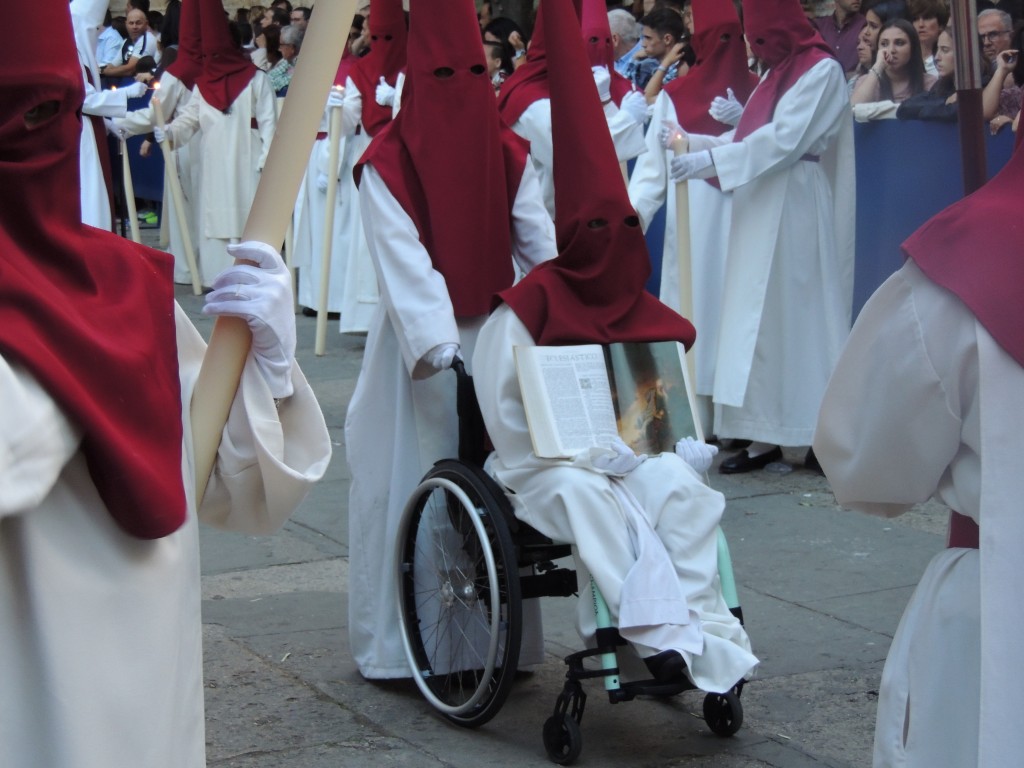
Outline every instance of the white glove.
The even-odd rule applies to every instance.
[[[732,89],[727,87],[727,98],[715,97],[712,101],[709,110],[709,114],[716,120],[727,125],[736,126],[739,122],[743,112],[744,107],[736,98]]]
[[[436,371],[440,372],[451,367],[456,356],[460,350],[459,344],[449,342],[436,345],[429,350],[424,356],[424,360]]]
[[[134,82],[120,89],[126,94],[126,98],[138,98],[144,96],[148,88],[146,84],[141,82]]]
[[[380,81],[376,89],[375,101],[381,106],[393,107],[396,89],[386,83],[385,78],[381,75]]]
[[[621,438],[616,437],[609,447],[592,458],[592,463],[595,468],[616,475],[625,475],[634,470],[648,458],[646,454],[637,455]]]
[[[647,122],[648,106],[644,94],[639,91],[631,91],[624,96],[619,106],[620,111],[624,111],[634,122],[643,125]]]
[[[224,270],[214,279],[212,292],[207,295],[203,313],[207,315],[239,317],[245,319],[252,333],[252,350],[257,365],[275,398],[289,397],[293,391],[291,373],[296,347],[296,331],[291,276],[277,250],[266,244],[252,241],[230,244],[226,248],[232,258],[254,261],[258,266],[236,265]]]
[[[686,139],[688,144],[688,136],[684,129],[673,120],[662,120],[662,124],[658,132],[658,143],[665,149],[672,149],[672,144],[679,138]]]
[[[329,94],[326,105],[328,109],[333,108],[342,108],[344,101],[344,89],[337,87],[332,87]]]
[[[705,474],[711,466],[713,458],[718,452],[718,447],[695,440],[691,437],[686,437],[676,442],[675,453],[700,474]]]
[[[611,77],[606,67],[602,66],[594,66],[592,70],[595,82],[602,105],[611,99],[610,92]]]
[[[117,119],[105,117],[104,122],[107,132],[111,135],[118,139],[123,140],[128,138],[128,133],[126,129],[121,126]]]
[[[320,172],[317,174],[316,183],[317,189],[322,193],[326,193],[328,186],[329,181],[328,176],[324,173]]]
[[[672,158],[669,167],[669,174],[670,180],[676,183],[691,179],[707,179],[715,176],[716,174],[712,156],[709,150],[703,150],[698,152],[681,154]]]
[[[158,126],[154,126],[153,130],[154,136],[157,142],[161,143],[166,140],[170,140],[170,137],[165,129],[163,129]]]

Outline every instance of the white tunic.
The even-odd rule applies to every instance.
[[[696,365],[696,393],[710,396],[713,392],[715,364],[718,352],[718,334],[733,195],[722,191],[703,180],[690,180],[688,184],[690,219],[691,276],[693,292],[693,322],[697,330],[697,338],[692,350]],[[658,130],[664,120],[678,121],[674,105],[670,97],[662,90],[655,101],[650,129],[645,138],[647,150],[638,157],[629,182],[629,196],[645,231],[660,208],[667,204],[659,299],[673,309],[680,310],[680,291],[675,209],[676,203],[676,184],[669,180],[668,169],[673,153],[659,145]]]
[[[511,126],[513,131],[530,142],[530,156],[539,177],[544,203],[553,220],[555,216],[554,181],[554,168],[550,98],[541,98],[532,103]],[[604,112],[618,160],[623,163],[645,151],[643,125],[634,121],[628,114],[618,109],[613,101],[604,106]]]
[[[574,543],[581,584],[591,575],[601,590],[620,632],[645,657],[671,648],[684,654],[693,681],[704,691],[726,692],[757,665],[744,629],[726,606],[717,577],[717,528],[724,509],[724,497],[704,484],[696,472],[674,453],[650,457],[622,479],[595,468],[585,453],[573,461],[538,458],[534,456],[513,356],[513,345],[533,346],[533,338],[513,311],[505,304],[497,309],[481,330],[473,359],[477,397],[495,451],[489,469],[513,494],[509,496],[517,516],[553,540]],[[595,626],[592,600],[581,599],[578,612],[581,635],[590,640]]]
[[[241,237],[255,193],[260,171],[264,166],[276,126],[276,109],[274,93],[265,73],[258,72],[235,99],[226,114],[208,104],[197,87],[181,115],[166,127],[173,146],[178,147],[188,142],[197,131],[201,132],[200,163],[211,172],[204,173],[198,187],[198,199],[202,216],[197,224],[200,234],[200,271],[203,285],[209,286],[218,274],[234,262],[224,250],[229,240]]]
[[[717,434],[722,437],[745,438],[788,446],[809,445],[822,394],[849,331],[852,308],[854,256],[855,178],[850,110],[841,66],[829,58],[814,65],[779,99],[772,121],[735,143],[727,133],[711,151],[722,189],[734,192],[714,389]],[[820,157],[820,163],[805,156]]]
[[[199,235],[197,224],[201,211],[198,206],[195,188],[201,176],[199,137],[197,133],[188,141],[174,149],[173,154],[185,204],[190,237],[194,252],[198,253]],[[180,231],[179,215],[171,201],[172,195],[169,184],[169,177],[165,170],[163,201],[168,220],[170,243],[169,250],[174,256],[174,282],[186,285],[191,282],[191,276]],[[165,121],[171,122],[181,114],[191,99],[192,94],[179,79],[169,72],[164,72],[160,79],[159,97]],[[149,134],[157,124],[154,108],[151,101],[147,106],[130,112],[122,119],[117,121],[117,125],[131,135]]]
[[[188,403],[206,345],[178,307],[177,330],[185,432],[182,465],[167,470],[180,473],[188,496],[187,521],[181,529],[162,539],[147,541],[128,536],[117,526],[99,498],[79,447],[81,433],[23,367],[0,357],[0,392],[6,407],[0,410],[0,563],[0,644],[16,663],[8,664],[0,691],[0,734],[5,764],[27,768],[110,768],[115,765],[154,768],[201,768],[205,765],[204,708],[202,678],[199,552]],[[297,367],[293,376],[295,394],[276,412],[270,392],[250,357],[220,447],[217,466],[198,517],[205,522],[250,534],[269,534],[278,528],[326,469],[330,455],[330,440],[314,395]]]
[[[360,188],[362,219],[381,290],[381,301],[369,329],[362,367],[346,416],[345,437],[352,480],[349,501],[349,629],[351,650],[362,674],[370,678],[406,677],[410,674],[398,626],[394,582],[397,568],[392,556],[401,511],[416,485],[436,460],[457,456],[456,385],[452,373],[434,374],[422,358],[433,346],[448,342],[461,344],[461,356],[469,365],[477,333],[486,317],[455,318],[443,277],[435,270],[412,221],[392,195],[371,164],[363,168]],[[555,255],[554,227],[541,203],[535,175],[527,163],[512,211],[512,255],[524,272]]]
[[[813,447],[842,506],[893,517],[932,497],[980,523],[981,549],[945,549],[933,558],[910,600],[894,638],[882,676],[875,741],[875,767],[979,766],[993,768],[1020,764],[1024,748],[1024,731],[1020,727],[1020,694],[1024,686],[1019,650],[1024,621],[1020,543],[1024,538],[1024,519],[1019,510],[1024,488],[1019,460],[1024,432],[1024,369],[1004,352],[957,297],[931,282],[910,260],[878,289],[860,313],[824,398]]]

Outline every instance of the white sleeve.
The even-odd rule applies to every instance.
[[[82,108],[82,113],[93,116],[119,118],[126,115],[128,96],[124,90],[116,90],[106,89],[97,91],[89,80],[85,77],[85,97]]]
[[[613,102],[604,107],[606,119],[616,152],[617,158],[621,162],[625,162],[644,153],[646,149],[645,142],[644,125],[635,121],[632,117],[618,108]]]
[[[526,162],[512,211],[512,244],[513,256],[521,271],[526,274],[534,267],[543,262],[554,258],[557,254],[554,224],[543,203],[542,195],[536,174],[530,162]]]
[[[806,154],[819,154],[827,148],[829,138],[838,134],[841,119],[850,120],[850,107],[843,73],[836,60],[828,59],[819,62],[806,72],[780,98],[771,121],[744,137],[741,141],[724,144],[711,150],[722,191],[730,191],[759,177],[788,167],[798,162]]]
[[[268,77],[263,73],[257,72],[253,79],[253,104],[252,111],[257,123],[257,129],[261,142],[261,150],[256,168],[261,169],[265,166],[270,147],[276,130],[277,117],[276,98]]]
[[[362,97],[358,88],[350,76],[346,81],[343,99],[342,116],[342,136],[352,136],[361,123],[362,109]]]
[[[0,517],[25,512],[36,508],[50,492],[68,461],[77,451],[81,438],[80,430],[69,421],[54,400],[22,366],[10,363],[0,355],[0,396],[4,404],[0,411]]]
[[[900,514],[915,504],[928,500],[937,491],[942,477],[960,446],[961,426],[957,393],[950,390],[952,379],[937,371],[933,351],[927,347],[925,327],[911,282],[916,265],[909,264],[886,281],[863,308],[834,371],[823,400],[814,439],[814,449],[840,505],[875,514],[890,516]],[[949,347],[968,347],[971,339],[946,338]]]
[[[628,190],[630,201],[639,216],[642,228],[645,232],[656,214],[666,202],[668,178],[668,151],[661,146],[658,137],[662,122],[667,119],[676,121],[675,110],[670,98],[662,90],[655,100],[652,118],[645,139],[647,151],[638,156],[629,181]]]
[[[167,124],[167,133],[174,147],[180,147],[187,143],[199,129],[199,106],[202,99],[197,88],[193,88],[192,96],[187,104],[173,120],[172,122]]]
[[[436,270],[412,220],[393,196],[370,163],[363,168],[359,187],[360,211],[367,243],[377,275],[381,295],[396,335],[407,368],[413,379],[424,378],[437,371],[423,361],[424,355],[434,346],[444,343],[461,343],[453,308],[444,277]]]

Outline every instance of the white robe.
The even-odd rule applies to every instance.
[[[954,766],[990,768],[1019,765],[1024,751],[1024,731],[1020,727],[1020,698],[1024,685],[1019,649],[1024,626],[1024,607],[1020,599],[1024,575],[1019,547],[1024,538],[1024,480],[1019,466],[1024,428],[1024,369],[1004,352],[958,298],[931,282],[911,260],[878,289],[862,310],[826,392],[813,445],[841,506],[891,517],[933,497],[981,525],[981,549],[946,548],[927,567],[903,615],[885,663],[879,698],[874,757],[875,768]]]
[[[280,526],[328,466],[330,440],[313,392],[297,367],[292,375],[296,393],[276,410],[269,390],[250,356],[228,422],[206,497],[197,515],[188,404],[206,346],[181,309],[176,308],[184,435],[182,465],[167,470],[181,473],[188,501],[187,522],[170,536],[150,541],[130,537],[118,527],[98,496],[79,446],[82,434],[23,367],[0,357],[0,392],[6,407],[0,410],[0,643],[10,657],[0,689],[0,736],[6,764],[23,768],[110,768],[115,765],[154,768],[202,768],[205,764],[200,605],[201,599],[197,520],[250,534],[269,534]]]
[[[198,188],[198,203],[202,215],[197,225],[200,235],[200,272],[203,285],[210,286],[217,274],[234,263],[226,252],[227,242],[241,237],[255,193],[260,171],[264,166],[276,126],[276,106],[274,93],[265,73],[256,72],[252,79],[234,100],[228,112],[224,113],[208,104],[197,87],[182,113],[166,127],[174,148],[187,143],[196,132],[201,132],[200,162],[209,172],[203,173]],[[259,129],[251,128],[254,119]]]
[[[633,643],[642,657],[670,649],[683,653],[692,681],[703,690],[725,692],[757,666],[745,631],[724,602],[717,574],[717,528],[724,510],[724,496],[706,485],[688,464],[671,452],[651,457],[622,479],[595,468],[586,452],[572,461],[538,458],[533,452],[513,355],[513,345],[533,346],[533,338],[513,311],[506,304],[497,309],[480,332],[473,358],[477,396],[495,452],[488,465],[492,474],[515,493],[509,496],[517,516],[553,540],[574,543],[580,583],[585,586],[588,574],[595,580],[623,637]],[[585,640],[592,640],[595,624],[593,605],[584,588],[578,611],[579,629]]]
[[[725,267],[732,207],[732,195],[716,188],[703,180],[690,180],[688,184],[690,219],[691,275],[693,294],[693,321],[697,331],[697,339],[691,352],[695,357],[696,373],[695,392],[709,397],[713,392]],[[680,308],[680,291],[675,209],[676,203],[676,184],[669,180],[668,169],[673,153],[663,148],[658,140],[658,129],[664,120],[679,122],[671,97],[662,91],[655,100],[651,126],[645,138],[647,150],[638,157],[629,182],[629,196],[645,231],[661,207],[667,205],[659,299],[678,312]]]
[[[362,367],[346,416],[345,438],[352,481],[349,499],[349,629],[351,650],[362,675],[371,678],[407,677],[410,673],[398,625],[393,552],[401,511],[417,484],[437,459],[456,457],[458,444],[455,377],[447,371],[435,376],[423,357],[434,346],[448,342],[460,344],[462,357],[469,366],[477,333],[487,317],[455,318],[443,277],[434,269],[413,222],[391,194],[371,164],[363,168],[360,190],[363,223],[381,291],[381,301],[369,329]],[[535,176],[527,163],[512,211],[512,255],[524,272],[555,255],[554,227],[541,203]]]
[[[197,204],[195,189],[201,176],[199,137],[197,133],[188,141],[174,150],[173,155],[185,203],[189,234],[193,249],[198,258],[199,231],[197,225],[201,212]],[[165,170],[163,199],[165,212],[168,217],[169,241],[169,250],[174,257],[174,283],[191,284],[191,276],[181,235],[179,216],[172,201],[168,175]],[[169,71],[161,75],[159,96],[165,121],[170,122],[183,113],[192,96],[192,92]],[[116,123],[130,135],[149,134],[157,124],[154,107],[151,102],[146,107],[130,112]],[[157,144],[152,151],[161,152]]]
[[[511,126],[513,131],[530,142],[530,156],[539,177],[545,206],[553,221],[555,216],[554,181],[554,168],[550,98],[541,98],[532,103]],[[613,101],[604,106],[604,114],[616,151],[617,158],[622,164],[645,151],[643,125],[634,121],[628,114],[618,109]]]
[[[713,396],[716,407],[716,432],[720,437],[745,438],[788,446],[810,445],[821,397],[850,328],[854,265],[855,177],[853,162],[852,121],[842,70],[832,58],[816,63],[780,97],[772,121],[735,143],[731,132],[713,141],[718,144],[711,151],[722,189],[734,193]],[[806,154],[820,156],[820,162],[802,159]]]

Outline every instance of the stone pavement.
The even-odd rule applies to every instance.
[[[410,681],[368,682],[360,677],[349,655],[347,641],[347,497],[349,484],[343,433],[344,414],[360,367],[363,339],[339,335],[331,322],[326,356],[312,354],[315,320],[299,315],[299,359],[319,398],[335,445],[328,476],[313,491],[283,530],[269,539],[246,537],[203,528],[202,550],[208,762],[214,768],[335,768],[351,766],[398,766],[463,768],[549,766],[541,740],[541,725],[549,715],[564,678],[563,655],[578,649],[569,601],[553,597],[544,600],[547,661],[535,672],[522,674],[499,716],[476,731],[452,726],[429,707]],[[645,699],[611,706],[598,683],[589,683],[580,766],[692,766],[696,768],[810,767],[857,768],[869,765],[879,678],[885,654],[902,610],[928,559],[943,546],[944,516],[928,505],[891,521],[839,510],[824,479],[801,468],[802,451],[785,451],[793,472],[727,477],[712,471],[711,482],[729,499],[723,526],[729,540],[746,624],[761,665],[758,677],[743,690],[745,721],[738,735],[724,740],[711,734],[701,716],[702,693],[690,692],[668,700]],[[205,336],[212,326],[187,288],[179,287],[177,296]]]

